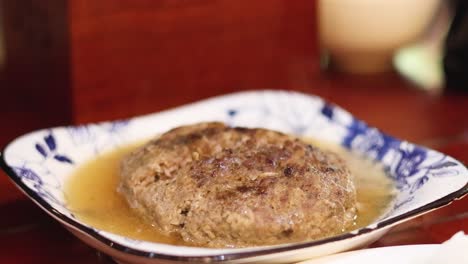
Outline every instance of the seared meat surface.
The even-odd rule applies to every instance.
[[[350,173],[342,160],[333,153],[323,151],[294,137],[270,130],[235,127],[228,127],[221,123],[211,122],[179,127],[162,134],[126,157],[121,164],[121,181],[119,189],[134,209],[164,233],[179,236],[185,241],[195,245],[209,247],[240,247],[284,243],[317,239],[337,234],[352,225],[356,216],[356,194]]]

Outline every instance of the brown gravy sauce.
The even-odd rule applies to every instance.
[[[163,235],[156,228],[136,214],[128,205],[124,197],[116,191],[119,180],[118,172],[120,160],[127,154],[142,144],[132,144],[103,154],[95,159],[83,164],[67,182],[65,188],[65,194],[68,206],[78,219],[94,227],[131,238],[162,243],[191,246],[179,238]],[[387,211],[394,197],[394,185],[381,167],[370,161],[349,152],[336,145],[306,139],[305,141],[310,142],[323,149],[331,150],[345,159],[353,175],[357,191],[358,209],[359,213],[353,229],[364,227],[380,217]]]

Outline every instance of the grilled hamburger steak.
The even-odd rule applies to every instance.
[[[121,182],[119,190],[126,198],[131,206],[166,234],[178,235],[185,241],[199,246],[214,247],[241,247],[257,245],[267,245],[323,238],[339,233],[353,224],[356,213],[356,193],[350,174],[343,161],[334,154],[320,150],[294,137],[266,129],[252,129],[237,127],[228,127],[221,123],[213,122],[179,127],[171,130],[156,138],[126,157],[121,163]]]

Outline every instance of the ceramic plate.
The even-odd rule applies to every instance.
[[[93,124],[45,129],[30,133],[13,140],[3,151],[0,161],[3,168],[19,188],[38,205],[86,243],[110,255],[122,263],[154,263],[180,261],[210,262],[225,261],[237,263],[256,262],[291,262],[334,253],[364,246],[378,239],[391,226],[447,204],[467,193],[468,171],[460,162],[444,154],[391,137],[357,119],[339,107],[328,103],[318,97],[294,92],[276,91],[253,91],[232,94],[209,99],[163,112],[122,120]],[[64,183],[80,165],[113,148],[146,139],[180,125],[213,120],[221,121],[234,126],[262,127],[306,137],[329,141],[366,156],[383,165],[397,187],[397,193],[391,209],[377,221],[364,228],[334,237],[308,242],[237,249],[214,249],[177,246],[139,241],[94,228],[78,220],[68,208],[63,191]]]

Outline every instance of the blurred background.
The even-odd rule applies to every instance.
[[[387,1],[352,0],[338,1],[301,0],[291,1],[281,0],[240,2],[231,0],[117,1],[113,0],[91,1],[27,0],[15,1],[1,0],[0,5],[0,84],[2,95],[1,120],[15,120],[16,125],[3,131],[0,141],[2,145],[15,136],[35,128],[74,123],[91,122],[132,116],[157,111],[210,96],[246,89],[291,89],[317,94],[346,107],[347,102],[361,93],[365,97],[388,92],[390,97],[404,91],[416,98],[401,99],[417,103],[422,93],[441,94],[445,87],[441,61],[445,51],[444,41],[454,13],[450,6],[456,2],[435,0]],[[354,90],[352,95],[343,92]]]
[[[21,134],[40,128],[129,117],[158,111],[212,96],[243,90],[260,89],[284,89],[319,95],[341,106],[365,121],[395,136],[446,151],[466,162],[466,150],[468,139],[468,80],[468,26],[466,1],[420,0],[268,0],[239,1],[235,0],[99,0],[0,0],[0,147]],[[7,208],[31,208],[4,175],[0,175],[1,206]],[[23,221],[20,214],[0,224],[6,226]],[[468,211],[466,199],[461,211]],[[20,235],[18,243],[24,242]]]

